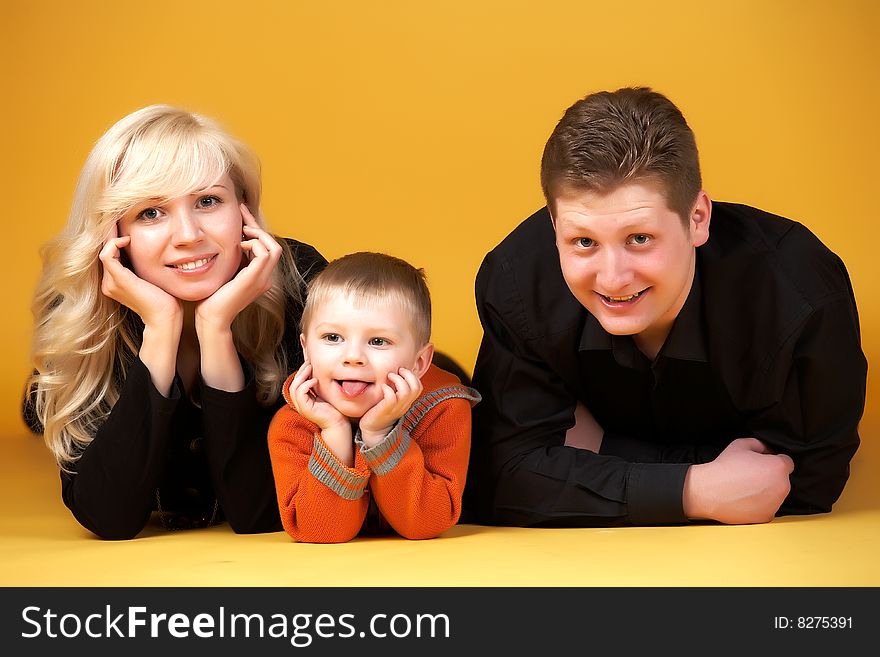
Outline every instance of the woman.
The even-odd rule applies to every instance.
[[[307,280],[327,263],[311,245],[275,238],[265,231],[261,212],[259,166],[251,152],[209,119],[160,104],[142,109],[120,120],[97,142],[82,170],[67,227],[43,249],[43,271],[34,296],[33,373],[27,389],[25,416],[33,430],[42,432],[61,469],[63,500],[80,524],[102,538],[121,539],[137,536],[155,509],[168,529],[207,526],[226,518],[236,533],[280,530],[266,437],[284,379],[303,361],[297,331]]]

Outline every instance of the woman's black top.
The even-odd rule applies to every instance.
[[[236,533],[254,533],[281,530],[267,441],[267,428],[276,410],[284,403],[281,397],[271,406],[259,405],[251,366],[242,359],[246,385],[242,391],[232,393],[214,389],[200,381],[187,396],[179,376],[175,376],[169,396],[165,397],[153,386],[148,368],[135,356],[126,373],[117,403],[77,462],[72,464],[73,473],[61,472],[63,502],[83,526],[103,539],[131,539],[145,527],[153,511],[158,511],[161,522],[168,528],[186,528],[210,525],[225,518]],[[295,370],[302,362],[299,325],[302,309],[300,302],[289,301],[282,347],[287,351],[290,370]],[[328,262],[311,246],[286,238],[299,271],[307,282]],[[25,397],[24,418],[33,431],[43,431],[33,412],[29,395]]]

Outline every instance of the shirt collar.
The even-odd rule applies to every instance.
[[[700,362],[708,362],[708,352],[702,317],[702,286],[700,282],[699,265],[697,265],[692,285],[688,296],[658,356],[661,357]],[[648,363],[647,358],[637,348],[631,336],[618,336],[607,333],[598,321],[591,313],[587,312],[578,351],[594,351],[611,350],[618,364],[635,369],[641,369]]]
[[[702,288],[698,264],[690,292],[659,354],[667,358],[700,362],[708,362],[708,350],[706,344],[706,337],[703,322],[703,311]]]

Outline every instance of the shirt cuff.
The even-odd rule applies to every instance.
[[[627,482],[628,513],[634,525],[684,524],[688,521],[684,512],[682,497],[685,478],[689,465],[685,464],[656,464],[634,463],[631,468]]]

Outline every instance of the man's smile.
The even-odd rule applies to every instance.
[[[622,296],[610,296],[595,292],[606,304],[618,307],[628,304],[633,304],[641,298],[646,295],[651,288],[649,287],[630,295]]]

